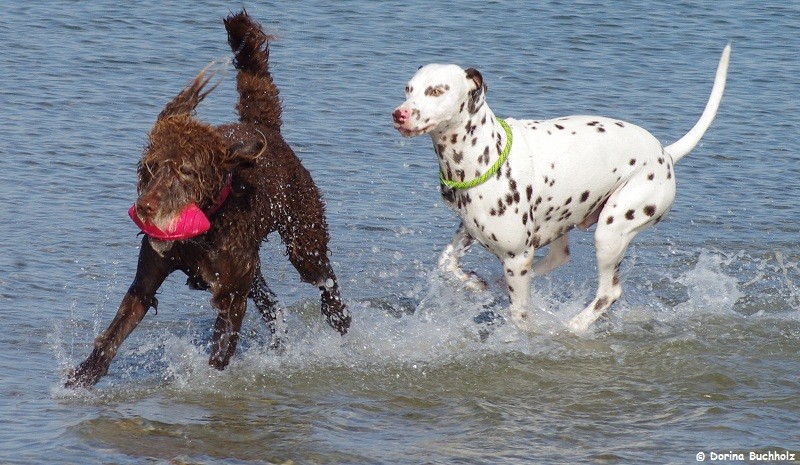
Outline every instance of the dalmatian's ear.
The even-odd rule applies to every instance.
[[[481,73],[477,70],[473,68],[470,68],[465,71],[467,80],[471,83],[469,94],[469,98],[468,109],[469,113],[475,113],[482,106],[485,101],[485,95],[488,90],[488,88],[484,82]]]

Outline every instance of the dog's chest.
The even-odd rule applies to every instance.
[[[463,223],[472,237],[498,255],[505,251],[524,250],[533,241],[534,227],[533,213],[534,189],[533,184],[522,184],[512,175],[513,167],[509,164],[484,184],[471,189],[457,190],[443,189],[443,197],[460,214]]]

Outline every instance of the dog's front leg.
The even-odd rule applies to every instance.
[[[169,261],[157,254],[150,245],[147,236],[142,241],[135,279],[126,294],[114,319],[106,330],[96,338],[93,350],[89,357],[75,368],[69,375],[65,384],[67,388],[93,386],[108,370],[111,362],[123,342],[141,321],[149,308],[158,305],[154,295],[160,286],[173,269],[169,266]]]
[[[502,259],[506,281],[510,299],[510,315],[512,320],[517,327],[522,330],[530,330],[531,324],[529,317],[530,293],[530,287],[532,275],[531,269],[534,253],[532,249],[529,252],[521,254],[514,254],[514,257],[508,256]]]
[[[483,291],[487,289],[487,283],[474,272],[462,270],[459,263],[460,258],[468,251],[474,240],[462,223],[459,227],[451,243],[446,246],[439,259],[438,265],[441,270],[451,273],[462,282],[468,288],[474,291]]]

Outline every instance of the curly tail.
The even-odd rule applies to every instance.
[[[721,101],[726,82],[727,72],[731,50],[731,45],[729,42],[722,53],[709,99],[705,108],[699,120],[691,130],[679,140],[664,148],[666,152],[671,155],[675,163],[689,153],[699,142],[702,137],[713,121]]]
[[[273,37],[264,33],[260,25],[249,17],[245,10],[231,15],[224,19],[224,24],[228,33],[228,42],[234,54],[233,64],[238,71],[237,82],[237,87],[240,97],[236,107],[241,122],[270,127],[279,127],[281,123],[281,114],[282,110],[277,88],[269,71],[269,42]]]

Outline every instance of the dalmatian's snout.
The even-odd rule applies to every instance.
[[[429,131],[435,125],[431,124],[424,127],[419,127],[420,114],[419,110],[413,108],[409,109],[405,106],[408,104],[403,104],[396,109],[392,114],[394,128],[404,137],[413,137]]]
[[[392,114],[395,125],[401,125],[405,124],[408,120],[410,114],[408,110],[403,108],[397,108]]]

